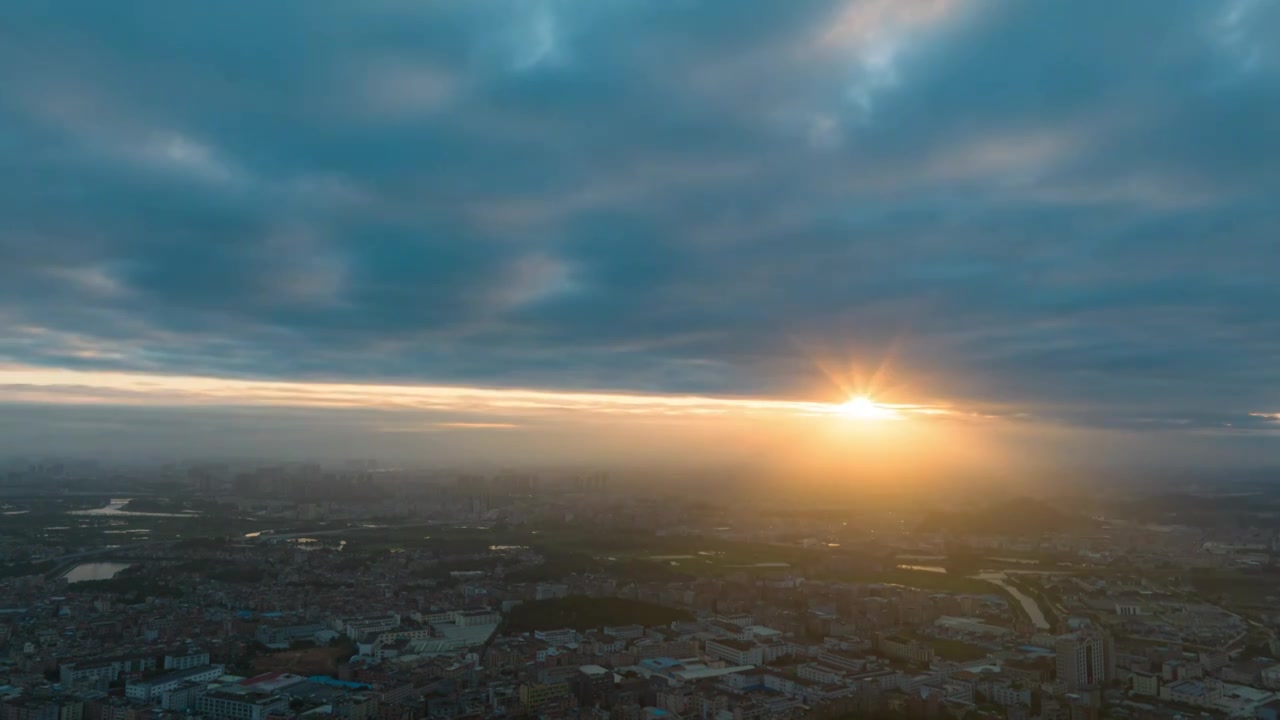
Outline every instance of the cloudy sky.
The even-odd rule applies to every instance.
[[[1073,433],[1115,453],[1193,449],[1204,460],[1280,461],[1280,288],[1280,3],[1273,0],[510,0],[300,0],[218,2],[29,0],[0,8],[0,407],[3,450],[179,447],[225,451],[318,446],[354,452],[438,446],[530,448],[547,428],[649,415],[735,422],[769,414],[809,416],[855,392],[870,392],[916,422],[993,423],[1011,432]]]

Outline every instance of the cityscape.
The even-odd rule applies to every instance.
[[[509,470],[495,474],[393,469],[362,459],[338,464],[177,463],[124,469],[83,461],[11,463],[5,472],[0,599],[4,717],[19,720],[126,720],[201,717],[390,719],[533,717],[558,718],[772,717],[1087,718],[1271,717],[1280,707],[1280,538],[1273,521],[1280,499],[1265,481],[1111,490],[1089,499],[982,495],[933,505],[907,493],[796,503],[772,496],[663,489],[603,470]]]
[[[12,0],[0,3],[0,720],[1280,720],[1280,0]]]

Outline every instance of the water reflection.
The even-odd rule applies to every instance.
[[[73,568],[62,577],[70,583],[86,581],[111,579],[124,570],[132,566],[128,563],[108,562],[82,563]]]
[[[107,506],[88,510],[81,510],[71,511],[67,514],[87,516],[126,516],[149,517],[195,517],[197,513],[192,512],[176,513],[164,513],[129,511],[123,509],[133,498],[112,498]]]
[[[922,565],[900,564],[896,566],[899,570],[900,569],[946,574],[947,572],[946,568],[934,565]]]

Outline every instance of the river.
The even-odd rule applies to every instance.
[[[69,515],[96,516],[114,516],[153,517],[195,517],[198,513],[161,513],[129,511],[122,509],[130,502],[132,498],[112,498],[107,506],[88,510],[69,511]]]
[[[85,581],[110,579],[132,565],[127,563],[109,562],[93,562],[79,564],[73,568],[62,577],[70,583]]]
[[[1035,600],[1007,582],[1007,575],[1003,572],[990,571],[974,576],[974,578],[994,584],[1009,592],[1022,606],[1026,611],[1032,622],[1038,629],[1049,630],[1050,626],[1042,610]]]

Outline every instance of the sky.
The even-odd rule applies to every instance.
[[[299,0],[219,2],[31,0],[0,9],[0,452],[386,454],[432,459],[731,455],[744,442],[830,451],[868,457],[910,436],[938,449],[937,463],[1025,458],[1216,464],[1280,463],[1280,117],[1280,3],[1275,0],[759,0]],[[860,393],[891,409],[884,423],[829,410]]]

